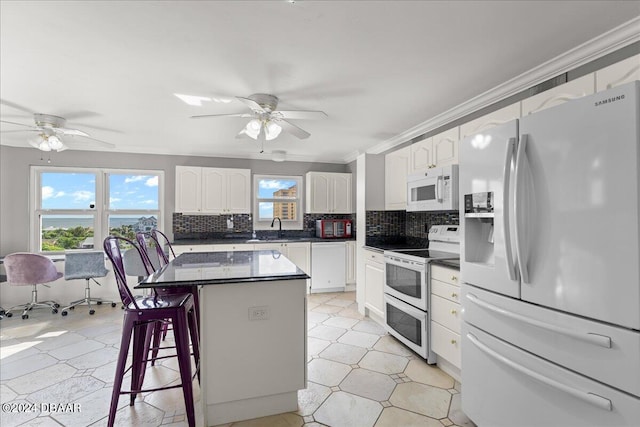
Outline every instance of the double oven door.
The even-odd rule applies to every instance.
[[[429,338],[429,322],[428,307],[429,303],[427,269],[426,261],[422,262],[413,261],[391,253],[385,255],[385,265],[384,306],[386,330],[391,334],[430,363],[435,363],[435,355],[430,351]]]
[[[423,311],[428,311],[428,300],[427,273],[426,262],[419,262],[406,259],[399,255],[385,253],[384,259],[385,265],[385,279],[384,292]]]

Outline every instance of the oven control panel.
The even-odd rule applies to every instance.
[[[460,240],[459,229],[460,225],[432,225],[429,230],[428,237],[429,241],[457,242],[461,241]]]

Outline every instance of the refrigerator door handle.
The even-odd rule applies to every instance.
[[[511,166],[515,148],[516,138],[513,137],[508,139],[503,172],[503,233],[505,241],[505,248],[507,267],[510,279],[513,281],[517,280],[516,268],[513,257],[513,251],[511,246],[510,223],[510,202],[509,198],[510,190],[510,185]]]
[[[466,338],[481,351],[496,360],[527,376],[581,400],[589,404],[600,408],[607,411],[612,411],[612,404],[611,400],[590,392],[579,390],[543,375],[521,365],[481,343],[473,334],[467,333]]]
[[[518,145],[516,157],[516,163],[514,175],[514,222],[516,253],[521,278],[523,283],[529,283],[529,276],[527,266],[527,261],[525,257],[524,238],[522,230],[520,230],[520,224],[524,222],[519,220],[523,210],[521,205],[523,196],[521,190],[523,178],[523,163],[527,160],[526,151],[528,135],[522,134]]]
[[[568,336],[595,345],[606,348],[611,348],[611,338],[607,336],[590,332],[580,331],[562,327],[518,314],[492,304],[482,300],[473,294],[467,292],[466,297],[470,302],[500,315],[555,333]]]

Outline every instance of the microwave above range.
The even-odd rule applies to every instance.
[[[454,210],[458,210],[458,165],[450,165],[444,167],[431,169],[425,172],[421,173],[412,174],[407,177],[407,211],[431,211]]]
[[[326,220],[316,220],[316,237],[323,238],[347,238],[352,237],[352,224],[351,220],[343,219],[328,219]]]

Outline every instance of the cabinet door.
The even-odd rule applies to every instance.
[[[594,80],[595,78],[593,73],[592,73],[558,86],[523,100],[522,103],[522,116],[524,116],[558,105],[570,100],[580,98],[594,93],[595,85]]]
[[[356,241],[347,241],[346,244],[346,284],[352,284],[356,283]]]
[[[366,262],[365,265],[365,306],[379,316],[384,318],[384,301],[383,297],[384,277],[384,268],[382,263]]]
[[[202,212],[205,213],[217,214],[224,213],[226,202],[226,182],[224,169],[212,168],[202,168]]]
[[[252,244],[217,244],[213,246],[215,252],[240,251],[249,251],[254,249],[254,245]]]
[[[307,213],[329,213],[331,208],[330,200],[331,180],[329,174],[315,173],[308,173],[306,187],[307,188],[306,201]]]
[[[409,173],[413,173],[427,170],[433,165],[432,138],[427,138],[411,145],[410,162],[410,168]]]
[[[351,174],[333,174],[332,179],[332,192],[330,212],[333,213],[337,213],[348,214],[352,212],[351,204]]]
[[[521,117],[521,103],[515,103],[468,122],[460,126],[460,141],[467,137],[508,122]]]
[[[311,271],[310,266],[310,243],[305,243],[301,242],[299,243],[285,243],[286,252],[285,256],[291,261],[299,268],[305,272],[305,273],[309,273]]]
[[[410,146],[404,148],[391,153],[387,154],[385,158],[385,206],[386,210],[406,210],[407,188],[407,177],[409,169],[410,151]]]
[[[455,127],[437,135],[433,136],[432,147],[434,167],[441,167],[453,164],[458,164],[458,151],[459,127]]]
[[[175,204],[175,211],[185,213],[197,213],[201,211],[201,207],[202,177],[202,168],[198,167],[192,167],[176,166]]]
[[[636,55],[611,65],[595,72],[596,80],[596,91],[598,92],[609,89],[634,80],[640,80],[640,55]]]
[[[228,169],[226,172],[227,177],[226,184],[226,213],[234,213],[238,214],[245,213],[251,213],[251,171],[247,169]]]

